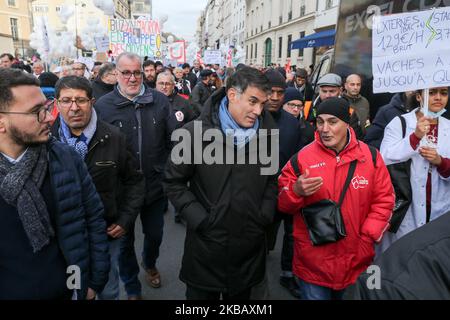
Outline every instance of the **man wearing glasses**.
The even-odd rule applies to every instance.
[[[142,257],[142,265],[146,273],[146,281],[149,286],[158,289],[161,285],[161,277],[156,265],[163,233],[163,217],[167,204],[167,199],[164,194],[162,186],[163,170],[171,148],[171,133],[179,125],[175,115],[171,110],[169,101],[165,95],[146,86],[143,82],[144,76],[141,59],[138,55],[130,53],[122,53],[117,57],[116,64],[117,78],[118,82],[113,91],[100,98],[95,105],[99,118],[120,128],[127,138],[127,142],[131,147],[136,163],[136,167],[144,173],[146,183],[145,202],[140,211],[144,237],[144,243]],[[124,284],[129,299],[141,299],[141,285],[138,278],[139,268],[134,248],[134,233],[132,227],[129,232],[124,236],[119,260],[120,270],[120,276]]]
[[[52,128],[52,133],[58,140],[73,147],[84,160],[105,208],[104,216],[107,223],[108,242],[111,259],[111,268],[108,283],[98,297],[104,300],[119,300],[119,268],[118,263],[120,248],[120,239],[130,228],[134,228],[134,223],[144,199],[144,183],[143,176],[134,167],[132,155],[127,149],[125,137],[119,129],[98,119],[93,106],[93,91],[88,80],[84,78],[73,76],[61,78],[56,85],[55,93],[59,115]]]
[[[108,279],[109,261],[106,226],[103,216],[103,206],[84,163],[73,149],[50,137],[50,124],[54,119],[51,114],[52,104],[45,105],[46,99],[39,87],[39,82],[35,77],[17,69],[1,69],[0,74],[0,257],[1,262],[0,283],[0,299],[94,299],[96,292],[102,291]],[[73,276],[80,281],[69,281],[68,276]]]

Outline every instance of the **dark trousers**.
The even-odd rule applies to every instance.
[[[208,291],[200,289],[187,285],[186,296],[186,300],[218,300],[222,297],[223,300],[249,300],[250,298],[251,288],[248,289],[240,293],[234,295],[230,295],[226,293],[212,291]]]
[[[294,245],[293,232],[293,217],[292,215],[279,212],[276,212],[273,223],[269,227],[267,231],[268,250],[273,250],[275,246],[277,237],[278,230],[282,220],[284,227],[284,232],[282,249],[281,256],[281,270],[291,272],[292,270],[292,265]]]
[[[140,215],[144,237],[142,257],[143,266],[147,269],[155,267],[157,258],[159,257],[159,248],[161,244],[163,236],[164,214],[167,203],[167,198],[162,198],[149,205],[142,207]],[[124,284],[128,296],[136,296],[141,294],[141,285],[138,278],[140,270],[135,251],[134,240],[135,242],[134,228],[122,238],[119,261],[120,277]]]

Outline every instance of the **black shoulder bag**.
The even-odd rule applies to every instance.
[[[350,164],[349,170],[345,184],[340,196],[339,202],[337,203],[329,199],[323,199],[302,209],[301,212],[308,230],[309,236],[314,246],[335,242],[345,237],[346,233],[344,222],[342,216],[341,209],[340,209],[346,193],[356,168],[357,160],[353,160]],[[290,159],[291,165],[298,177],[300,173],[297,161],[297,153]]]
[[[411,159],[404,162],[388,165],[387,166],[391,179],[395,193],[395,203],[389,229],[390,233],[396,233],[404,218],[411,204],[412,200],[412,190],[410,181],[410,177]],[[402,135],[404,139],[406,132],[406,122],[404,116],[399,116],[402,126]]]

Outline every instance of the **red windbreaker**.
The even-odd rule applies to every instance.
[[[341,153],[337,156],[335,152],[327,148],[323,145],[316,131],[315,141],[299,151],[297,160],[301,172],[308,168],[310,172],[309,177],[322,176],[324,185],[314,194],[307,197],[298,196],[293,191],[293,184],[298,180],[289,161],[284,167],[278,181],[279,185],[278,209],[283,212],[294,214],[294,244],[293,273],[304,281],[336,290],[341,290],[354,283],[361,272],[365,271],[372,261],[374,256],[374,243],[379,242],[388,227],[394,205],[395,196],[388,171],[378,151],[375,168],[369,148],[365,143],[356,140],[354,131],[350,127],[350,141]],[[313,246],[310,240],[306,226],[300,213],[300,209],[323,199],[329,199],[338,202],[348,173],[350,162],[356,159],[358,160],[355,172],[344,199],[341,209],[346,230],[347,236],[337,242],[319,246]]]

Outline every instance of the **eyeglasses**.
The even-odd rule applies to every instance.
[[[0,113],[9,114],[13,114],[32,115],[36,115],[37,117],[37,121],[40,123],[44,122],[47,116],[47,113],[51,114],[53,110],[54,106],[53,104],[53,100],[49,100],[45,106],[36,111],[28,112],[14,112],[4,111],[0,111]]]
[[[117,69],[115,70],[119,71],[122,74],[125,79],[130,79],[133,74],[136,79],[140,79],[142,77],[143,73],[141,70],[137,70],[133,72],[129,71],[130,70],[121,71]]]
[[[157,85],[163,87],[168,87],[173,85],[173,83],[171,82],[157,82]]]
[[[290,103],[288,101],[287,106],[290,107],[292,109],[296,108],[299,109],[303,108],[303,105],[302,104],[298,104]]]
[[[58,100],[57,100],[59,105],[62,107],[66,108],[70,108],[72,105],[74,101],[78,107],[86,107],[89,103],[91,100],[92,99],[81,97],[77,97],[73,99],[71,98],[66,97]]]

